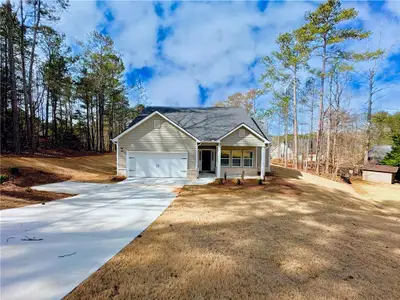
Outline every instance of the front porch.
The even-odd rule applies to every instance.
[[[208,143],[206,144],[198,143],[197,147],[196,168],[198,171],[198,177],[202,178],[209,177],[221,178],[223,177],[232,178],[241,177],[243,173],[246,178],[262,178],[265,173],[270,172],[270,168],[269,149],[268,145],[262,146],[226,146],[216,142],[217,143]]]

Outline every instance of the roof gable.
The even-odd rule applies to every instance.
[[[240,124],[236,127],[234,128],[218,139],[218,141],[220,141],[226,138],[240,129],[244,128],[246,129],[253,135],[257,138],[264,142],[268,142],[268,141],[265,137],[258,133],[254,130],[245,124],[241,123],[243,124]]]
[[[141,118],[135,124],[131,126],[116,137],[112,140],[114,141],[118,140],[120,138],[131,131],[132,130],[137,127],[141,124],[145,122],[147,120],[151,118],[155,115],[158,115],[163,118],[172,125],[174,126],[192,138],[198,142],[200,141],[194,136],[178,125],[173,122],[163,115],[157,111],[154,111],[154,112],[150,114],[145,117]]]

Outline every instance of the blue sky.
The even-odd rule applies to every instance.
[[[122,54],[126,69],[126,79],[129,84],[133,84],[138,75],[144,81],[151,103],[155,105],[196,106],[210,106],[217,101],[226,99],[228,95],[259,87],[258,79],[263,69],[257,60],[276,49],[274,41],[279,33],[291,30],[302,24],[304,13],[314,9],[319,3],[312,1],[253,1],[193,2],[109,1],[71,1],[69,10],[62,14],[58,29],[66,34],[70,44],[74,45],[77,40],[84,40],[89,32],[96,30],[112,35],[116,48]],[[383,77],[381,84],[386,88],[375,105],[375,109],[386,109],[393,112],[400,108],[400,89],[398,85],[400,69],[400,1],[357,1],[343,1],[344,7],[354,7],[360,12],[356,24],[376,33],[368,40],[351,46],[361,50],[379,47],[390,49],[387,58],[381,62],[380,72],[391,75]],[[350,88],[347,95],[353,107],[364,109],[366,96],[366,84],[359,82]],[[269,96],[259,99],[260,106],[267,106]],[[359,70],[365,70],[368,65],[362,65]],[[132,103],[136,96],[131,95]]]

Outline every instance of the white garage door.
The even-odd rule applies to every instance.
[[[146,152],[128,152],[128,177],[187,177],[187,153],[168,153]]]

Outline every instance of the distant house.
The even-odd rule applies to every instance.
[[[368,155],[368,160],[369,164],[379,164],[383,159],[386,155],[388,153],[392,150],[392,147],[389,145],[375,145],[369,150]]]
[[[299,155],[298,160],[301,161],[305,160],[307,151],[309,154],[308,161],[316,161],[316,146],[315,139],[308,140],[307,138],[299,138],[298,143]],[[271,146],[271,159],[284,159],[285,155],[285,142],[281,142],[277,146],[278,142],[276,138],[272,140],[275,146]],[[294,150],[293,140],[289,140],[287,148],[287,158],[291,161],[294,157],[294,153],[293,148]],[[308,142],[308,147],[306,146]]]
[[[272,147],[271,156],[272,159],[277,159],[281,158],[281,159],[285,158],[285,143],[283,142],[278,145],[274,147]],[[288,147],[287,145],[287,157],[288,159],[292,159],[293,157],[293,152],[289,145]]]
[[[396,175],[399,171],[399,167],[396,167],[384,165],[370,164],[368,164],[363,166],[363,180],[367,181],[392,184],[394,181]]]

